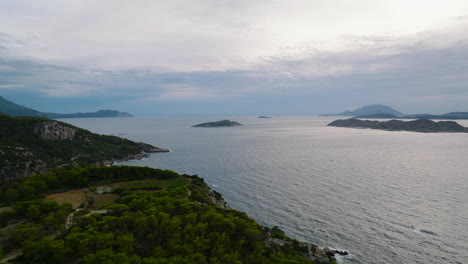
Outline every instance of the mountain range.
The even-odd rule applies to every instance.
[[[391,107],[384,105],[376,104],[365,106],[352,111],[347,110],[339,114],[333,114],[321,115],[324,116],[352,116],[356,118],[366,118],[373,119],[371,118],[380,119],[432,119],[447,120],[468,119],[468,112],[452,112],[440,115],[428,114],[416,114],[406,115],[401,112],[396,110]]]
[[[0,96],[0,113],[2,113],[11,116],[19,116],[42,117],[51,118],[55,119],[64,118],[90,118],[113,117],[133,117],[129,113],[112,110],[100,110],[95,112],[81,113],[64,114],[56,113],[48,113],[42,112],[17,104],[6,99]]]
[[[326,114],[321,116],[358,116],[365,115],[386,114],[390,114],[396,116],[403,116],[404,114],[388,106],[379,104],[374,104],[370,105],[367,105],[351,111],[347,110],[341,113],[337,114]]]

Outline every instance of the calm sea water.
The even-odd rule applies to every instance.
[[[144,160],[127,162],[123,164],[170,169],[180,173],[199,174],[215,189],[220,192],[232,207],[245,212],[262,224],[269,226],[278,226],[291,236],[297,239],[351,252],[350,256],[338,260],[342,263],[468,263],[468,134],[393,132],[375,130],[326,127],[333,117],[276,117],[269,119],[260,119],[253,117],[229,117],[228,119],[244,123],[243,127],[219,128],[191,128],[196,123],[221,120],[225,117],[153,117],[145,118],[87,119],[68,119],[64,121],[98,133],[116,135],[170,149],[171,153],[157,153]],[[459,121],[461,125],[468,126],[468,121]]]

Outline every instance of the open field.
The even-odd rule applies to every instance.
[[[146,180],[138,181],[124,182],[116,183],[112,184],[113,188],[119,188],[136,190],[139,189],[165,189],[170,188],[177,187],[188,184],[189,180],[188,179],[180,178],[175,178],[177,179],[161,180]]]
[[[119,197],[119,195],[115,194],[106,194],[102,195],[96,195],[94,196],[93,207],[97,209],[101,209],[105,207],[106,205],[114,203]]]
[[[60,203],[67,202],[71,203],[74,209],[78,208],[81,205],[86,202],[86,193],[88,189],[87,188],[83,188],[83,189],[74,190],[66,192],[58,193],[49,195],[43,200],[54,201]]]

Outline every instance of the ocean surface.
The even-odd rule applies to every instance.
[[[262,224],[270,227],[279,226],[289,236],[321,246],[350,251],[350,256],[339,258],[339,263],[468,263],[468,134],[395,132],[365,129],[326,127],[335,117],[274,117],[270,119],[261,119],[254,117],[165,117],[90,119],[66,119],[60,120],[97,133],[115,135],[169,149],[171,153],[155,153],[146,159],[121,163],[131,165],[170,169],[179,173],[196,174],[203,177],[212,188],[220,192],[232,208],[243,211]],[[240,127],[218,128],[192,128],[191,126],[202,122],[217,121],[225,118],[245,124]],[[467,127],[468,121],[457,121]]]

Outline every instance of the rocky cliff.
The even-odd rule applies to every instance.
[[[33,129],[34,133],[36,133],[41,139],[48,140],[64,140],[68,139],[72,140],[73,139],[75,135],[77,130],[71,127],[69,127],[62,125],[57,122],[42,122],[37,124],[36,124]]]

